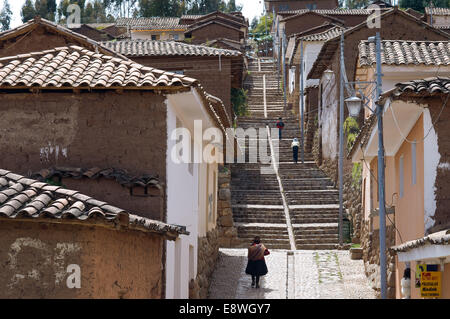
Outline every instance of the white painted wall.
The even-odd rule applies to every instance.
[[[304,61],[303,70],[303,77],[304,89],[311,86],[318,85],[320,81],[319,79],[307,79],[307,75],[308,75],[313,65],[317,58],[318,54],[319,54],[324,42],[315,41],[313,42],[309,41],[305,41],[303,44],[303,52],[304,50],[303,57]],[[303,96],[304,108],[304,112],[306,107],[306,95]],[[299,42],[298,52],[300,52],[300,44]],[[299,104],[299,111],[301,107]]]
[[[434,222],[433,218],[435,214],[436,204],[435,192],[436,190],[435,183],[438,169],[442,169],[439,164],[441,156],[438,151],[438,144],[437,135],[434,129],[431,116],[428,108],[425,108],[423,114],[424,137],[429,131],[429,135],[424,139],[424,224],[425,226],[424,233],[427,234],[427,230],[434,226]]]
[[[153,31],[131,31],[131,37],[134,41],[135,39],[144,40],[150,40],[152,39],[152,35],[159,35],[159,40],[168,41],[166,40],[171,40],[180,41],[184,40],[184,32],[168,31],[163,32]],[[177,37],[178,35],[178,39],[174,39]]]
[[[186,226],[191,235],[181,237],[176,243],[167,241],[166,278],[166,299],[179,298],[185,299],[189,297],[189,281],[192,274],[196,275],[197,271],[198,222],[198,187],[192,187],[198,184],[198,165],[194,164],[193,175],[189,173],[189,165],[184,163],[176,164],[171,157],[171,152],[177,142],[170,139],[172,131],[176,129],[176,124],[177,114],[173,106],[168,100],[167,103],[167,121],[168,149],[166,158],[167,172],[167,223]],[[189,269],[190,262],[189,249],[190,245],[193,246],[194,258],[194,271]]]
[[[329,82],[322,78],[321,81],[323,85],[321,115],[320,120],[321,128],[322,150],[323,159],[335,159],[338,154],[338,118],[339,102],[336,97],[337,96],[338,85],[336,82],[336,76],[335,73]]]

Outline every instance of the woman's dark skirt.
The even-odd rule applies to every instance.
[[[267,274],[268,273],[268,269],[266,265],[265,260],[257,260],[255,261],[249,260],[246,269],[246,274],[254,276],[263,276]]]

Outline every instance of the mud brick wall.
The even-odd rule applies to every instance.
[[[75,45],[86,47],[87,43],[75,37],[62,36],[54,31],[46,28],[41,25],[34,29],[31,33],[25,33],[16,38],[9,39],[5,41],[0,41],[0,57],[14,56],[20,54],[26,54],[32,52],[36,52],[53,49],[59,47]],[[95,51],[95,47],[90,45],[88,49]],[[108,54],[105,50],[104,54]]]
[[[29,93],[9,94],[0,94],[0,154],[0,167],[26,176],[50,167],[115,168],[127,170],[131,175],[158,175],[161,183],[166,185],[166,150],[167,146],[166,109],[163,96],[153,94],[149,92],[126,91],[122,94],[109,91],[76,94],[72,93],[42,93],[33,95]],[[99,200],[106,201],[115,195],[106,196],[103,190],[103,186],[95,191],[86,185],[86,195],[92,196]],[[136,206],[137,211],[130,212],[150,217],[160,213],[160,206],[151,211],[142,211]],[[118,206],[124,208],[134,201],[134,197],[130,197],[130,203],[123,202]],[[121,197],[118,192],[117,200]]]
[[[285,22],[285,31],[287,38],[293,34],[300,33],[308,30],[315,27],[328,23],[335,23],[337,22],[333,19],[313,14],[304,15],[299,17],[290,19]]]
[[[58,224],[50,224],[43,222],[17,221],[1,219],[0,224],[0,268],[0,298],[49,298],[53,299],[66,298],[105,298],[112,299],[125,298],[161,298],[163,294],[162,262],[163,240],[161,236],[135,231],[122,231],[93,226]],[[68,272],[68,266],[75,264],[80,267],[81,288],[68,288],[67,280],[74,270]]]
[[[436,209],[434,217],[434,225],[431,229],[427,229],[427,233],[432,233],[450,228],[450,146],[450,136],[449,132],[450,114],[448,107],[449,103],[443,110],[442,108],[447,98],[438,96],[433,98],[428,98],[419,103],[428,103],[431,118],[436,121],[442,109],[442,112],[436,124],[434,124],[434,129],[437,135],[438,149],[440,156],[439,165],[438,163],[435,185],[436,189],[435,191]]]
[[[269,2],[269,7],[268,12],[272,12],[274,7],[276,12],[290,10],[307,9],[306,5],[310,3],[306,1],[291,1],[287,0],[285,1],[273,1]],[[316,2],[317,6],[316,9],[333,9],[337,7],[338,7],[338,2],[334,0],[329,0],[325,1],[320,1]]]
[[[206,91],[208,93],[222,100],[231,119],[232,119],[231,92],[232,73],[231,72],[231,59],[222,56],[219,63],[219,57],[189,57],[161,56],[159,57],[143,57],[131,58],[136,62],[150,67],[173,72],[176,71],[184,71],[185,75],[198,80]]]
[[[240,40],[244,37],[243,33],[239,30],[234,28],[229,28],[222,25],[213,23],[201,28],[191,31],[192,39],[192,44],[203,44],[209,41],[212,41],[220,38],[224,38],[240,42]]]
[[[60,183],[64,188],[76,190],[83,194],[89,194],[94,198],[98,198],[102,197],[102,201],[104,201],[111,205],[118,207],[128,212],[152,219],[157,220],[164,220],[164,210],[163,212],[164,203],[162,202],[164,198],[158,189],[148,189],[148,195],[144,195],[144,187],[132,187],[133,195],[130,194],[130,189],[121,185],[113,179],[102,178],[96,179],[81,178],[83,179],[63,178]],[[52,180],[58,182],[58,179],[54,177]]]

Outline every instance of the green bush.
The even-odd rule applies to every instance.
[[[231,91],[231,100],[233,108],[234,113],[238,116],[243,116],[248,115],[248,95],[247,97],[248,91],[249,90],[232,88]]]
[[[361,163],[356,163],[353,165],[352,172],[352,186],[355,190],[359,190],[360,188],[361,181],[362,175],[362,168]]]
[[[352,148],[357,136],[358,136],[359,132],[359,126],[356,120],[352,117],[349,117],[345,120],[344,125],[344,130],[345,134],[347,137],[347,146],[348,152]]]

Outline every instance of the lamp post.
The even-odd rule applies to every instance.
[[[303,53],[304,55],[303,48],[303,39],[301,39],[300,46],[300,96],[300,100],[301,104],[300,105],[301,121],[300,125],[301,129],[301,161],[303,165],[304,163],[304,94],[304,78],[303,71],[304,73],[303,66]]]
[[[379,104],[379,99],[382,93],[381,47],[381,41],[379,32],[377,32],[375,37],[368,38],[368,41],[376,44],[376,82],[346,82],[344,77],[345,73],[344,54],[343,50],[344,40],[343,32],[341,35],[341,48],[340,79],[341,83],[340,90],[340,131],[339,154],[339,242],[342,243],[343,201],[343,139],[344,135],[343,128],[343,116],[344,118],[343,105],[345,101],[347,105],[350,116],[357,117],[361,110],[362,100],[354,95],[344,101],[344,85],[361,84],[376,84],[376,96],[375,101],[376,107],[375,111],[366,105],[363,105],[377,115],[378,131],[378,182],[379,204],[379,219],[380,229],[379,233],[380,251],[380,270],[381,298],[386,300],[387,296],[386,263],[386,238],[385,183],[385,165],[383,127],[383,105]],[[328,70],[324,71],[325,79],[331,79],[332,71]]]

